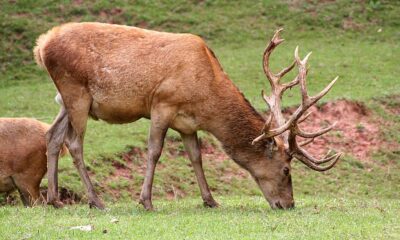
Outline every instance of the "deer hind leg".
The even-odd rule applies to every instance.
[[[170,120],[173,111],[164,106],[165,107],[159,108],[159,111],[153,110],[151,116],[151,124],[148,142],[148,149],[147,164],[144,183],[143,184],[139,202],[143,205],[146,210],[153,210],[152,199],[152,188],[154,176],[155,168],[161,154],[163,146],[166,133],[168,129],[168,124]]]
[[[14,175],[12,178],[14,184],[18,190],[20,194],[22,202],[26,207],[35,205],[35,204],[39,203],[40,199],[40,197],[39,186],[41,178],[38,182],[36,179],[32,179],[29,175],[25,174],[17,174],[19,175]]]
[[[200,147],[197,135],[197,133],[192,134],[188,135],[181,133],[181,135],[186,151],[187,151],[193,167],[201,193],[202,198],[204,203],[204,206],[213,208],[218,207],[218,203],[214,200],[211,193],[207,182],[204,173],[202,166],[202,160]]]
[[[51,127],[46,134],[47,150],[47,164],[48,174],[47,172],[48,179],[48,183],[47,204],[50,204],[57,208],[62,207],[62,203],[58,200],[58,160],[60,151],[65,138],[66,133],[68,128],[68,116],[65,108],[62,106],[59,113]]]
[[[83,156],[83,144],[87,121],[91,103],[92,101],[91,96],[84,90],[79,91],[79,90],[69,95],[70,99],[74,99],[74,101],[64,102],[68,112],[69,121],[68,128],[65,140],[66,145],[73,159],[74,164],[78,171],[81,179],[85,186],[88,194],[89,202],[89,207],[95,207],[99,209],[103,209],[106,208],[96,193],[85,166]],[[74,94],[78,94],[75,96],[70,96]]]

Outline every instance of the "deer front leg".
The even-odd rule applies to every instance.
[[[188,153],[190,159],[197,179],[201,194],[204,204],[204,206],[213,208],[219,205],[213,198],[206,180],[202,166],[202,160],[200,147],[197,135],[197,133],[192,134],[188,135],[181,133],[181,135],[185,148]]]
[[[143,184],[139,202],[143,205],[146,210],[153,210],[152,199],[152,187],[154,176],[155,168],[161,154],[164,142],[164,140],[168,127],[169,117],[166,115],[163,116],[162,113],[152,113],[151,120],[151,124],[148,142],[148,149],[147,164],[144,183]],[[166,109],[163,110],[167,113]]]

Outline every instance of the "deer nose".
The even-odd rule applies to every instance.
[[[295,207],[295,203],[293,199],[289,204],[288,207],[289,208],[291,209]]]
[[[278,201],[274,203],[275,208],[280,209],[291,209],[295,207],[295,204],[293,200],[283,205]]]
[[[274,202],[276,203],[274,204],[276,208],[280,209],[284,209],[283,208],[279,201],[276,201],[278,202]]]

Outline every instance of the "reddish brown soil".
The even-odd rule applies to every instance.
[[[343,100],[338,101],[328,103],[321,106],[314,106],[310,109],[313,113],[305,122],[301,124],[303,129],[310,132],[316,131],[322,128],[335,123],[336,122],[335,128],[330,132],[322,136],[315,139],[314,142],[305,147],[310,153],[316,156],[321,156],[325,155],[328,149],[334,149],[352,155],[361,160],[367,160],[371,152],[379,148],[383,141],[380,135],[379,125],[379,121],[375,120],[371,117],[371,113],[367,110],[365,106],[360,103]],[[287,110],[286,116],[295,111],[295,107]]]
[[[72,205],[80,202],[81,201],[81,197],[73,191],[63,187],[60,187],[59,190],[59,197],[60,201],[66,204]],[[43,201],[45,202],[47,198],[47,189],[43,188],[42,188],[40,192],[41,192],[41,196]]]
[[[130,151],[120,155],[124,163],[113,161],[113,166],[115,169],[114,173],[109,177],[105,183],[105,185],[111,182],[122,178],[132,180],[136,176],[145,176],[146,162],[145,160],[147,155],[146,150],[138,147],[132,147]],[[206,141],[200,141],[201,146],[203,162],[222,161],[227,158],[226,154],[222,151],[219,148]],[[186,152],[182,150],[181,144],[182,144],[180,139],[170,138],[166,138],[165,148],[164,146],[163,154],[167,154],[169,158],[172,158],[180,156],[188,157]],[[166,197],[170,200],[183,197],[187,194],[177,186],[171,186],[171,190],[166,192]],[[111,194],[116,197],[120,197],[120,191],[118,190],[109,189]],[[132,193],[134,198],[138,197],[140,189],[135,189]],[[157,166],[158,170],[164,168],[164,163],[160,162]],[[188,167],[191,167],[189,160],[187,163]],[[196,184],[194,181],[192,185]],[[227,175],[233,175],[228,173]]]
[[[313,143],[305,147],[308,151],[316,156],[322,156],[326,153],[328,149],[332,149],[352,155],[362,161],[366,161],[370,159],[371,153],[381,148],[387,147],[391,148],[395,147],[394,143],[389,143],[385,141],[382,135],[380,127],[383,127],[386,123],[381,119],[375,116],[361,103],[344,100],[340,100],[335,102],[331,102],[317,107],[312,107],[313,114],[302,124],[303,129],[312,132],[337,122],[336,127],[330,132],[322,136],[315,139]],[[289,114],[294,111],[295,107],[286,111]]]

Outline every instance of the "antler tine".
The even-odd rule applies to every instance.
[[[265,94],[264,90],[261,91],[261,96],[265,102],[268,106],[268,107],[272,113],[273,104],[272,106],[273,103],[271,102],[271,98],[266,95]]]
[[[299,148],[299,150],[300,150],[298,154],[302,154],[305,157],[310,161],[313,163],[318,165],[329,162],[337,157],[337,155],[341,154],[342,153],[338,153],[331,156],[329,156],[329,152],[323,159],[317,159],[311,155],[305,150],[303,148]]]
[[[296,46],[295,51],[295,61],[296,61],[298,65],[306,66],[306,64],[308,60],[308,59],[312,53],[313,52],[309,52],[303,60],[301,60],[298,53],[299,51],[299,46]]]
[[[300,118],[297,122],[300,123],[304,122],[312,113],[312,111],[309,112],[305,115]]]
[[[288,144],[289,142],[289,151],[292,155],[300,160],[304,163],[304,161],[307,161],[313,164],[318,165],[329,162],[337,157],[337,155],[342,153],[339,153],[329,157],[330,151],[328,151],[328,152],[323,159],[318,159],[309,154],[306,150],[301,147],[306,145],[310,143],[315,139],[313,138],[312,138],[303,142],[299,144],[296,139],[297,134],[293,131],[291,131],[289,135]],[[299,159],[298,156],[302,156],[302,159]]]
[[[262,132],[264,132],[270,128],[273,118],[273,114],[271,113],[266,121],[262,130]]]
[[[308,61],[308,59],[312,53],[313,52],[309,52],[306,57],[302,60],[300,60],[298,53],[298,45],[295,50],[295,60],[299,67],[299,80],[301,88],[302,98],[302,102],[305,108],[307,109],[314,104],[329,92],[338,79],[338,75],[334,80],[331,81],[329,85],[324,88],[320,93],[315,96],[311,97],[308,94],[307,88],[306,85],[306,78],[308,71],[306,65]]]
[[[320,99],[327,94],[336,82],[338,80],[339,76],[338,76],[333,80],[332,80],[330,84],[326,87],[318,94],[317,95],[310,98],[311,100],[311,105],[312,105],[318,101]]]
[[[312,169],[316,171],[320,171],[320,172],[329,170],[330,169],[337,163],[340,158],[341,154],[341,153],[336,154],[335,157],[331,163],[327,166],[323,167],[321,167],[310,161],[309,160],[309,159],[302,155],[297,153],[295,153],[294,156],[307,166]]]
[[[328,132],[334,128],[337,123],[336,121],[335,123],[325,128],[324,128],[312,133],[306,132],[302,130],[297,126],[296,127],[294,130],[294,132],[295,134],[304,138],[314,138],[324,134]]]
[[[299,84],[299,79],[297,76],[295,79],[288,83],[286,83],[282,84],[283,88],[282,92],[283,92],[287,90],[289,87],[289,89],[298,84]]]
[[[279,80],[285,75],[293,69],[296,63],[296,61],[293,61],[291,65],[285,68],[278,73],[277,76]]]
[[[269,68],[269,58],[273,50],[280,44],[285,40],[280,37],[280,32],[282,32],[284,28],[281,28],[276,31],[273,37],[264,51],[263,60],[263,68],[264,72],[268,79],[270,81],[273,88],[277,87],[276,85],[278,84],[281,78],[282,78],[295,67],[296,63],[296,61],[294,61],[287,67],[282,70],[278,73],[276,74],[272,73],[270,69]]]
[[[299,73],[298,77],[299,79],[301,92],[302,98],[302,103],[303,107],[307,109],[308,107],[312,105],[312,104],[309,103],[309,98],[308,92],[306,86],[306,80],[307,70],[306,66],[308,59],[312,53],[313,52],[308,53],[306,57],[302,60],[299,57],[298,50],[299,52],[299,47],[297,46],[295,50],[295,59],[297,64],[299,68]]]
[[[311,139],[306,140],[303,142],[299,143],[299,146],[305,146],[313,142],[314,140],[314,138],[309,138]]]
[[[265,123],[262,130],[263,133],[252,141],[252,145],[253,145],[260,140],[264,138],[265,138],[265,132],[270,128],[273,118],[273,116],[272,111]]]
[[[252,145],[253,145],[259,141],[265,138],[266,138],[266,136],[265,132],[263,133],[256,138],[252,141]]]
[[[273,37],[264,51],[263,58],[263,69],[265,74],[271,83],[272,86],[277,80],[277,76],[270,71],[269,66],[269,58],[273,50],[280,44],[285,40],[281,38],[280,37],[280,32],[284,30],[283,29],[282,27],[275,32]]]

